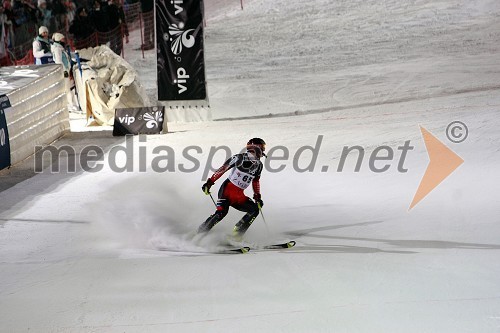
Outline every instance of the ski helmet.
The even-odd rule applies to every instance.
[[[264,152],[265,150],[265,146],[266,144],[264,140],[260,138],[253,138],[248,141],[247,146],[247,151],[249,151],[253,152],[256,157],[266,156]]]

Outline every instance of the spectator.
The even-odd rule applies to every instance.
[[[32,0],[22,0],[18,1],[16,0],[14,4],[14,14],[15,14],[17,18],[18,16],[20,21],[19,24],[26,23],[24,22],[29,22],[36,23],[37,21],[37,17],[39,16],[38,9],[31,1]],[[15,9],[19,10],[20,15],[19,16]]]
[[[1,21],[3,25],[0,29],[3,29],[3,32],[7,46],[12,47],[14,46],[14,17],[13,13],[11,9],[10,0],[5,0],[3,4],[0,4],[0,11]]]
[[[11,64],[10,58],[8,54],[8,49],[10,36],[12,29],[12,22],[5,13],[5,9],[4,9],[3,5],[0,5],[0,66],[7,66]]]
[[[69,31],[77,42],[84,40],[91,36],[95,31],[95,30],[88,16],[87,10],[84,8],[80,8],[76,10],[76,15],[71,25]],[[88,47],[85,44],[84,47]]]
[[[52,14],[55,18],[56,28],[56,30],[60,30],[67,29],[67,10],[65,6],[62,2],[62,0],[52,0],[51,9],[52,7]]]
[[[75,3],[71,0],[65,0],[64,5],[66,9],[67,13],[67,17],[68,25],[72,25],[71,24],[73,21],[75,16],[76,10],[77,9]]]
[[[3,2],[3,6],[2,6],[4,15],[5,15],[4,26],[5,29],[8,34],[8,39],[7,44],[10,48],[15,46],[14,41],[15,40],[14,29],[15,25],[14,18],[15,20],[14,13],[12,10],[12,4],[10,0],[4,0]]]
[[[128,42],[128,31],[127,26],[125,22],[125,15],[122,7],[119,0],[111,0],[108,6],[108,12],[110,32],[110,47],[116,54],[120,55],[123,47],[123,34],[127,37]]]
[[[35,64],[39,65],[44,64],[50,63],[54,63],[53,56],[51,52],[51,48],[50,41],[48,37],[49,33],[48,28],[42,25],[39,29],[39,35],[34,39],[33,44],[33,55],[35,59]]]
[[[95,0],[93,3],[92,9],[91,10],[89,16],[90,21],[98,32],[108,32],[109,30],[109,21],[107,11],[105,7],[101,4],[100,0]]]
[[[15,45],[20,45],[26,43],[34,37],[32,37],[38,26],[37,17],[39,16],[38,12],[38,8],[32,4],[30,0],[15,0],[13,3],[12,10],[14,17],[15,41]]]
[[[6,14],[9,20],[13,20],[14,12],[13,14],[12,8],[12,4],[11,0],[3,0],[3,5],[5,16]]]
[[[124,10],[120,0],[110,0],[108,10],[109,8],[109,14],[110,26],[111,30],[120,25],[123,29],[123,34],[126,38],[126,42],[129,43],[128,38],[129,34],[128,27],[126,21]]]
[[[53,28],[51,25],[52,12],[51,10],[47,8],[47,5],[46,0],[38,0],[38,7],[39,11],[37,13],[38,17],[38,21],[41,26],[44,26]]]

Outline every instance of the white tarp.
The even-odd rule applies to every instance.
[[[80,105],[82,110],[86,111],[88,119],[90,120],[89,125],[113,125],[115,110],[117,108],[126,108],[147,106],[151,105],[144,89],[138,80],[138,73],[124,59],[117,55],[108,46],[102,45],[98,47],[79,50],[82,70],[81,74],[76,65],[74,69],[75,84]]]

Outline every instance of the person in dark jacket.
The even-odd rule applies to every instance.
[[[110,29],[114,29],[121,24],[124,26],[124,30],[126,31],[126,35],[128,35],[128,31],[127,26],[125,20],[125,16],[123,8],[119,0],[114,0],[108,4],[108,9],[109,21]]]
[[[76,15],[69,29],[69,31],[77,42],[84,40],[92,35],[95,31],[95,30],[88,16],[87,8],[80,8],[76,10]]]
[[[123,8],[121,5],[119,0],[114,0],[110,2],[107,8],[109,20],[110,34],[110,47],[116,54],[120,55],[123,47],[123,36],[127,36],[127,43],[128,41],[128,30],[127,25],[125,21],[125,16]]]
[[[67,11],[66,7],[62,1],[60,0],[52,0],[51,3],[52,15],[54,16],[56,25],[56,30],[61,30],[65,28],[66,26],[67,15]]]
[[[104,33],[110,30],[108,14],[107,8],[107,4],[103,3],[99,0],[95,0],[93,4],[92,8],[89,14],[90,21],[94,27],[98,32]]]

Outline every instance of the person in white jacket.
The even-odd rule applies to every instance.
[[[64,35],[56,32],[52,37],[53,43],[51,46],[51,50],[55,64],[62,64],[65,80],[65,84],[66,92],[68,103],[68,109],[71,111],[77,111],[78,109],[73,101],[74,101],[74,97],[71,91],[71,60],[70,55],[66,49],[66,39]]]
[[[33,55],[35,59],[35,64],[39,65],[43,64],[54,63],[53,56],[51,52],[51,42],[48,37],[49,33],[48,28],[42,25],[39,29],[39,35],[34,39],[33,44]]]
[[[64,35],[60,33],[56,32],[53,36],[53,43],[51,46],[51,52],[53,56],[54,62],[57,64],[62,64],[63,66],[64,75],[67,79],[69,77],[69,73],[71,68],[71,64],[70,57],[68,53],[65,48],[66,48],[66,40]]]

